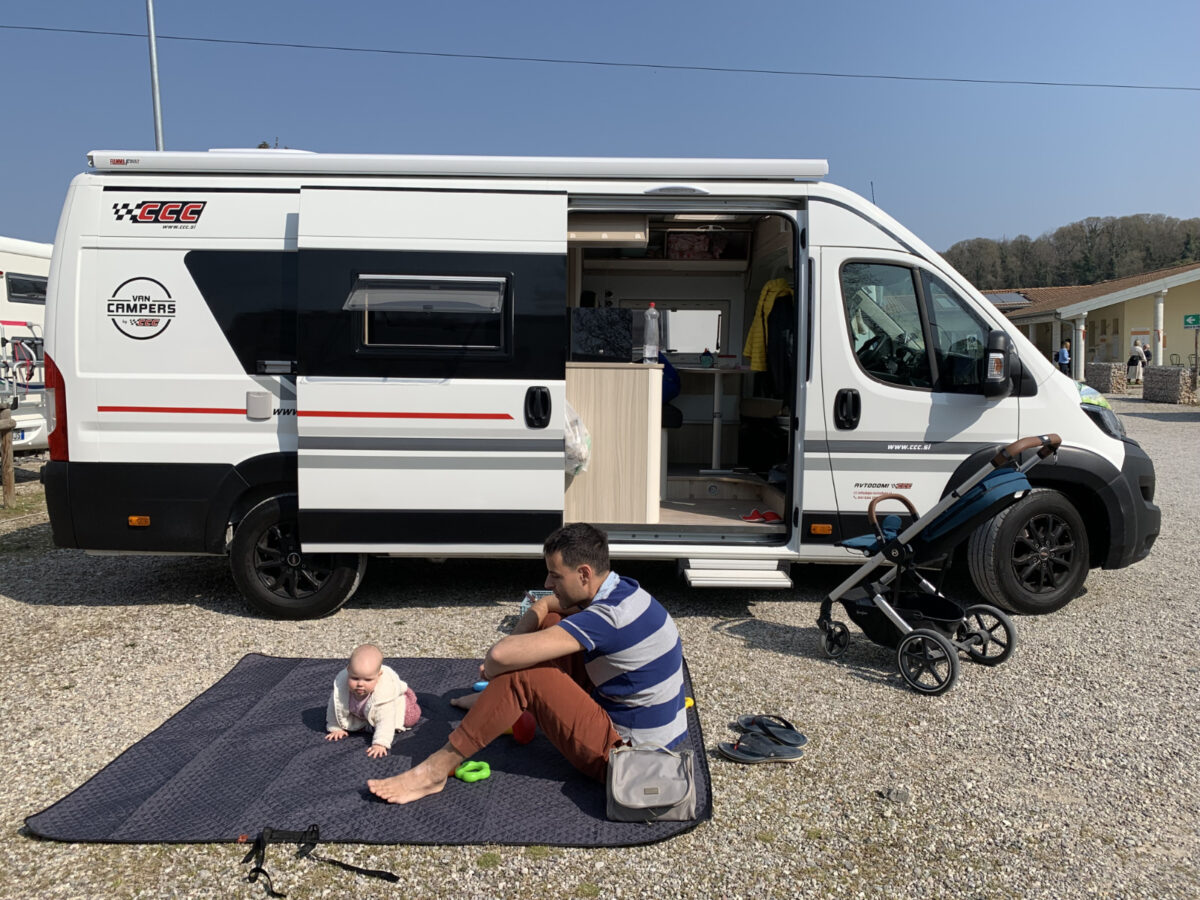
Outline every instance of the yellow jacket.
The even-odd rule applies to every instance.
[[[766,283],[762,289],[754,317],[747,335],[743,350],[743,356],[748,360],[750,368],[754,371],[767,371],[767,318],[776,299],[780,296],[793,294],[793,288],[785,278],[776,278]]]

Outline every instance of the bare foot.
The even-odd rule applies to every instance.
[[[478,699],[480,695],[479,693],[471,693],[450,700],[451,705],[461,709],[467,710],[471,709]]]
[[[442,791],[450,775],[465,759],[448,743],[431,756],[410,770],[385,779],[371,779],[366,783],[372,793],[390,803],[405,804]]]
[[[427,761],[414,768],[390,778],[368,780],[367,785],[372,793],[390,803],[405,804],[439,792],[445,787],[447,777],[439,777],[428,771]]]

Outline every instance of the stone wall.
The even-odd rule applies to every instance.
[[[1196,404],[1196,394],[1192,386],[1192,372],[1189,367],[1177,366],[1151,366],[1144,369],[1143,384],[1143,399],[1147,401],[1178,404]]]
[[[1085,380],[1088,385],[1098,391],[1105,394],[1125,394],[1127,389],[1127,367],[1124,363],[1102,362],[1091,362],[1086,364],[1085,371]]]

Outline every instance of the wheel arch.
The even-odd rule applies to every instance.
[[[206,525],[205,538],[207,552],[224,553],[228,551],[226,538],[229,526],[235,526],[253,508],[270,497],[297,493],[297,454],[280,452],[251,457],[232,467],[214,494]]]
[[[1087,533],[1089,546],[1089,569],[1104,565],[1111,555],[1114,529],[1113,519],[1122,516],[1120,508],[1105,502],[1104,496],[1111,493],[1111,484],[1122,476],[1120,470],[1107,460],[1092,451],[1076,447],[1062,447],[1055,456],[1036,465],[1026,473],[1032,487],[1056,490],[1068,499],[1080,515]],[[958,465],[944,489],[942,496],[987,464],[1003,445],[998,444],[993,447],[978,450]],[[965,552],[965,541],[957,548],[960,558]]]

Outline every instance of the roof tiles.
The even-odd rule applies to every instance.
[[[1004,308],[1011,302],[1011,298],[1000,299],[1003,295],[1020,294],[1029,301],[1028,305],[1004,310],[1011,318],[1023,318],[1049,312],[1089,300],[1124,291],[1142,284],[1147,284],[1193,270],[1200,270],[1200,263],[1189,263],[1177,266],[1089,285],[987,290],[982,293]]]

